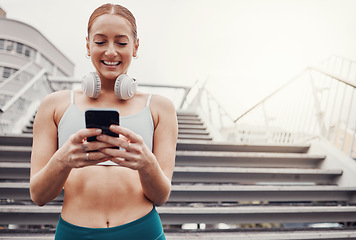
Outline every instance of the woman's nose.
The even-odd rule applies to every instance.
[[[107,49],[106,50],[105,55],[106,53],[106,55],[111,57],[112,56],[116,56],[117,54],[114,44],[109,44]]]

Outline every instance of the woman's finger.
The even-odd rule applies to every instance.
[[[118,125],[111,125],[110,128],[110,130],[120,135],[122,135],[130,142],[140,142],[141,139],[139,135],[136,134],[132,131],[126,128],[122,127]]]
[[[115,147],[114,145],[104,142],[97,141],[91,142],[86,142],[86,141],[82,143],[81,147],[83,152],[96,151],[97,151],[104,148],[110,148]]]
[[[82,129],[80,130],[75,134],[74,135],[73,141],[78,143],[83,142],[83,140],[89,137],[93,136],[97,136],[101,134],[102,132],[102,130],[100,129],[96,129],[92,128],[94,129]]]
[[[97,140],[101,142],[103,142],[107,144],[111,144],[113,146],[123,148],[127,149],[126,148],[128,147],[129,143],[126,139],[121,136],[119,138],[115,137],[113,137],[106,135],[102,134],[102,135],[97,136]]]
[[[109,155],[106,154],[102,152],[98,151],[92,151],[94,152],[89,152],[83,153],[83,156],[82,154],[84,160],[87,161],[93,162],[91,161],[97,161],[101,162],[102,161],[106,161],[109,156]]]
[[[80,159],[77,160],[72,163],[72,167],[76,168],[80,168],[88,166],[95,165],[99,163],[104,162],[108,160],[108,155],[105,154],[100,152],[87,152],[85,153],[81,153],[80,155]]]

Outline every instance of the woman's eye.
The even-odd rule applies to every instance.
[[[121,46],[126,46],[128,44],[126,43],[116,43]]]
[[[106,43],[102,41],[98,41],[96,42],[95,43],[95,44],[100,45],[102,45]]]

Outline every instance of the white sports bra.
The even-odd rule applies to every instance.
[[[120,116],[120,125],[124,127],[129,129],[139,135],[143,137],[145,143],[152,152],[154,128],[153,119],[150,110],[149,106],[152,95],[149,95],[146,105],[141,111],[135,114],[127,116]],[[74,103],[74,92],[72,89],[71,94],[70,104],[63,115],[59,123],[58,128],[58,147],[60,148],[67,140],[71,135],[75,133],[81,129],[85,128],[85,115],[83,111],[77,107]],[[109,165],[113,165],[106,162],[100,164]]]

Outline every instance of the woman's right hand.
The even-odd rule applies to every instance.
[[[60,157],[57,159],[67,168],[80,168],[88,166],[95,165],[101,162],[107,161],[109,156],[97,150],[99,150],[104,148],[113,147],[112,145],[102,142],[97,141],[89,142],[86,141],[87,138],[93,136],[97,136],[102,133],[101,129],[81,129],[76,133],[70,136],[64,145],[59,149],[57,153]]]

